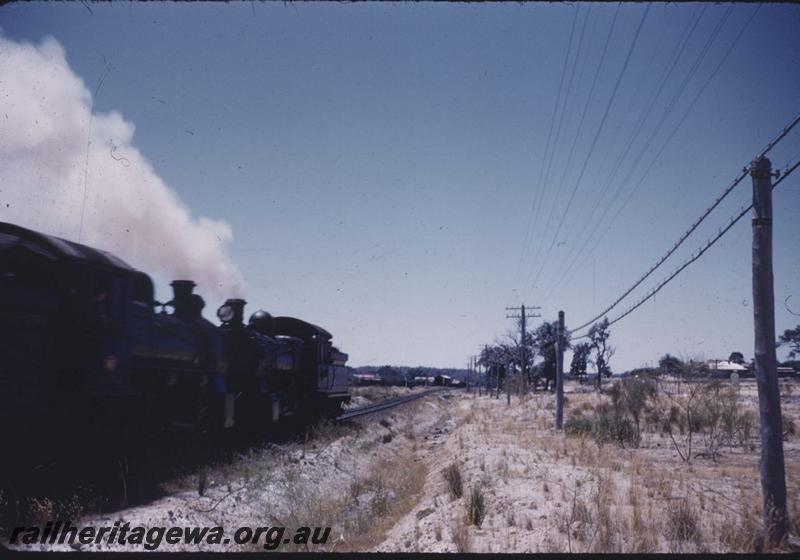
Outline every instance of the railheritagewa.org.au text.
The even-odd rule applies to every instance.
[[[226,545],[230,544],[262,546],[266,550],[274,550],[284,545],[317,545],[327,543],[330,533],[331,527],[299,527],[292,532],[287,532],[286,527],[239,527],[232,533],[227,533],[223,527],[158,527],[131,526],[129,522],[116,521],[112,526],[95,527],[91,526],[80,528],[71,525],[69,521],[47,522],[44,527],[14,527],[9,542],[14,545],[55,544],[86,545],[95,544],[140,546],[147,550],[156,550],[165,543],[169,545]]]

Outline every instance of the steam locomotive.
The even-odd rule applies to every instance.
[[[0,223],[0,435],[7,449],[38,449],[43,439],[80,439],[81,430],[98,428],[116,436],[178,428],[261,432],[288,417],[336,415],[349,396],[345,366],[348,356],[332,345],[332,335],[320,327],[293,317],[276,317],[258,310],[244,324],[244,299],[229,299],[218,309],[219,327],[201,317],[204,302],[189,279],[172,281],[173,299],[163,305],[154,300],[152,279],[110,253],[6,223]]]

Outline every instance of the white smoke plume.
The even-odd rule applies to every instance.
[[[92,93],[68,65],[63,47],[53,38],[47,38],[39,45],[12,41],[0,35],[0,220],[58,236],[112,252],[136,268],[166,279],[191,279],[198,283],[198,290],[213,297],[242,296],[243,277],[226,252],[226,246],[233,238],[231,227],[224,221],[192,216],[191,211],[162,180],[147,159],[133,144],[134,126],[117,112],[92,114]]]

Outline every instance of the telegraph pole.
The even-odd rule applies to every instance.
[[[754,308],[754,361],[759,400],[761,450],[760,467],[762,491],[764,528],[767,538],[775,544],[786,538],[788,530],[787,505],[780,396],[777,375],[774,308],[772,250],[772,167],[769,159],[761,157],[752,163],[750,169],[753,186],[753,208],[752,279]]]
[[[564,397],[563,384],[563,378],[564,332],[564,311],[558,311],[558,322],[556,334],[556,400],[555,423],[555,427],[558,431],[562,428],[563,420],[563,401]]]
[[[483,358],[484,362],[483,366],[486,385],[486,392],[490,399],[492,395],[492,376],[493,370],[491,362],[489,360],[488,344],[483,344],[483,350],[480,356]]]
[[[510,405],[511,401],[511,372],[509,363],[506,357],[505,366],[505,376],[504,380],[506,392],[507,400],[507,405]]]
[[[506,318],[511,318],[520,319],[520,351],[521,369],[523,380],[523,395],[527,393],[527,360],[525,343],[526,323],[526,307],[524,304],[519,307],[506,307],[506,311],[518,311],[519,315],[514,314],[510,315],[506,314]],[[537,306],[529,306],[528,309],[540,310],[541,308]],[[541,314],[532,314],[528,316],[534,318],[541,317]]]
[[[472,355],[472,365],[473,371],[475,375],[476,380],[476,384],[478,388],[478,396],[482,396],[482,390],[483,384],[480,378],[479,371],[478,373],[476,362],[476,357]]]

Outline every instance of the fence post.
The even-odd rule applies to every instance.
[[[558,316],[558,325],[556,333],[556,400],[555,423],[555,428],[558,430],[562,429],[563,419],[563,372],[564,336],[564,311],[559,311]]]
[[[764,156],[752,162],[750,170],[753,184],[753,209],[752,276],[754,323],[754,362],[759,401],[761,447],[760,470],[762,490],[764,528],[768,539],[774,543],[780,542],[788,533],[787,505],[780,397],[777,373],[774,308],[772,253],[772,206],[771,161]]]

